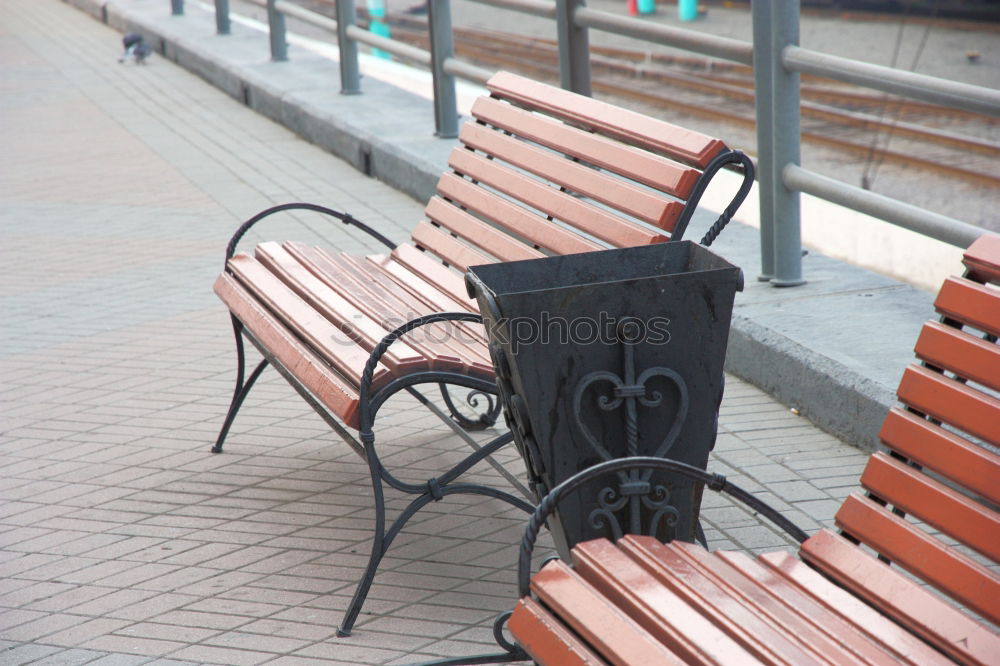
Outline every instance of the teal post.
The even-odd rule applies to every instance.
[[[386,15],[385,0],[368,0],[369,26],[369,32],[378,36],[387,38],[391,38],[391,32],[388,25],[385,21]],[[383,50],[376,48],[372,48],[372,55],[388,60],[391,59],[391,54]]]
[[[681,21],[691,21],[696,19],[698,14],[698,7],[697,0],[678,0],[678,16]]]

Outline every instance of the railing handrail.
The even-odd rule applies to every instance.
[[[469,0],[485,5],[556,21],[563,86],[589,95],[589,50],[585,31],[596,29],[755,67],[762,259],[762,276],[781,286],[801,284],[801,251],[798,194],[803,192],[958,247],[966,247],[983,231],[976,226],[802,168],[799,163],[799,111],[798,74],[810,74],[956,109],[1000,117],[1000,90],[959,82],[827,54],[798,46],[798,0],[753,2],[754,43],[650,22],[586,7],[583,0]],[[354,0],[338,0],[338,15],[344,24],[285,0],[247,0],[252,3],[337,33],[340,41],[342,93],[360,92],[356,44],[363,43],[430,69],[435,75],[435,114],[438,136],[454,136],[457,131],[454,76],[483,84],[494,72],[455,57],[451,52],[450,12],[440,10],[450,0],[429,0],[431,44],[429,51],[373,34],[354,25]],[[271,35],[273,58],[283,60],[284,24],[271,18],[271,30],[281,29],[281,36]],[[228,0],[215,0],[220,35],[228,24]],[[448,43],[435,60],[434,33],[448,32]],[[183,0],[170,0],[173,14],[183,13]],[[434,17],[435,6],[443,16]]]
[[[1000,90],[950,80],[850,59],[803,48],[798,46],[787,46],[782,53],[782,63],[790,70],[840,81],[956,109],[1000,117]]]

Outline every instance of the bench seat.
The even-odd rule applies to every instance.
[[[575,546],[572,567],[559,560],[550,562],[532,578],[531,589],[536,598],[521,599],[507,625],[527,652],[542,664],[664,663],[705,664],[912,664],[916,666],[954,663],[991,664],[1000,652],[1000,635],[825,528],[802,544],[803,552],[822,551],[832,567],[844,570],[871,596],[884,597],[886,605],[871,607],[853,589],[840,587],[790,552],[769,552],[754,558],[737,551],[709,552],[699,545],[676,541],[664,544],[651,537],[628,535],[615,544],[602,538]],[[581,655],[578,661],[560,660],[566,653]]]
[[[1000,659],[1000,297],[1000,236],[984,235],[965,251],[966,274],[946,280],[934,303],[941,318],[925,323],[914,349],[918,360],[904,371],[897,393],[901,405],[890,410],[879,435],[885,450],[872,454],[860,479],[860,490],[847,496],[834,517],[838,532],[825,528],[810,536],[784,524],[780,514],[719,477],[691,468],[690,475],[704,475],[706,484],[749,504],[800,542],[798,553],[770,552],[753,558],[741,552],[709,551],[698,545],[679,542],[663,543],[644,535],[627,535],[614,544],[604,538],[575,545],[571,564],[556,560],[547,564],[528,582],[531,540],[563,490],[553,490],[530,521],[521,556],[522,597],[507,623],[519,646],[540,664],[743,663],[792,664],[997,664]],[[623,464],[655,468],[671,461],[635,458]],[[591,469],[570,480],[577,483],[599,470]]]
[[[360,376],[372,350],[390,330],[418,316],[461,309],[474,313],[475,303],[442,281],[432,282],[428,277],[436,266],[423,266],[422,255],[413,245],[402,246],[389,255],[373,255],[359,258],[293,242],[259,244],[252,255],[239,253],[227,262],[230,270],[217,277],[215,292],[246,327],[247,331],[285,366],[308,374],[308,388],[351,429],[359,429]],[[430,326],[419,338],[396,341],[383,355],[373,377],[372,390],[377,392],[400,374],[430,371],[448,371],[493,381],[493,371],[481,326],[462,324],[457,332],[441,322]],[[409,258],[409,265],[399,258]]]

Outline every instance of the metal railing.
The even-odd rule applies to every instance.
[[[746,65],[754,68],[761,242],[761,277],[780,287],[803,284],[799,194],[806,193],[958,247],[966,247],[984,231],[973,225],[801,168],[799,74],[811,74],[948,107],[1000,117],[1000,90],[965,84],[817,52],[799,46],[799,0],[756,0],[752,3],[753,43],[677,28],[588,8],[583,0],[470,0],[481,4],[554,20],[558,46],[561,86],[577,92],[590,95],[589,30],[595,29]],[[248,0],[268,9],[272,60],[287,59],[284,15],[336,32],[340,54],[341,93],[360,94],[359,42],[430,69],[433,81],[436,136],[454,138],[459,133],[455,77],[483,84],[493,72],[454,57],[449,0],[428,0],[429,51],[373,34],[355,25],[355,0],[337,0],[337,21],[285,0]],[[222,35],[229,31],[229,0],[215,0],[217,30]],[[173,14],[183,13],[183,0],[170,0]]]

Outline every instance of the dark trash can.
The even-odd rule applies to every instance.
[[[715,438],[724,380],[723,365],[735,293],[743,288],[742,270],[690,240],[664,244],[471,267],[466,277],[469,294],[477,297],[487,330],[505,416],[523,458],[537,499],[577,472],[605,460],[634,455],[669,457],[704,469]],[[622,532],[650,534],[664,540],[696,540],[702,485],[662,472],[636,471],[594,481],[560,504],[555,521],[549,525],[563,558],[577,542],[602,536],[617,538]]]

